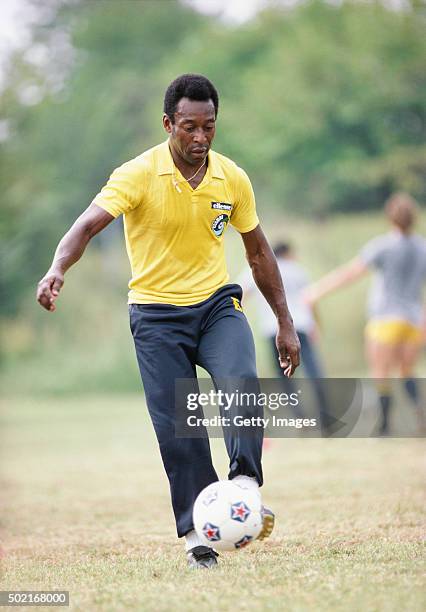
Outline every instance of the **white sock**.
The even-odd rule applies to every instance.
[[[185,545],[186,551],[187,551],[197,546],[206,546],[205,542],[202,541],[197,534],[195,530],[192,530],[185,535]]]
[[[256,478],[255,477],[251,477],[244,475],[238,475],[232,479],[232,483],[233,482],[242,488],[245,489],[259,490],[259,485]]]

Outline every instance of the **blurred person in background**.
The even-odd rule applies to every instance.
[[[312,380],[322,431],[326,434],[329,421],[326,409],[326,394],[321,380],[324,376],[324,372],[318,352],[315,346],[318,336],[318,326],[313,308],[307,304],[303,298],[303,292],[310,284],[308,272],[296,259],[294,251],[289,242],[279,242],[274,248],[279,270],[286,288],[286,296],[288,305],[301,346],[301,365],[307,377]],[[255,296],[260,329],[268,344],[272,356],[276,376],[283,379],[283,371],[279,364],[279,357],[275,340],[277,329],[276,319],[269,305],[257,288],[248,268],[241,276],[239,280],[243,288],[244,297]],[[296,418],[304,418],[304,414],[298,404],[291,407]],[[294,386],[288,378],[284,376],[283,383],[289,393],[294,391]]]
[[[377,382],[381,416],[378,433],[383,436],[389,434],[389,416],[392,403],[392,391],[389,379],[394,375],[404,378],[404,387],[417,413],[419,431],[424,432],[425,426],[424,406],[415,378],[415,367],[424,343],[425,312],[422,297],[423,288],[426,281],[426,239],[414,232],[418,203],[407,193],[396,193],[385,202],[385,213],[392,230],[369,241],[353,260],[331,272],[310,287],[305,294],[307,304],[314,305],[326,295],[357,280],[370,271],[374,271],[374,279],[368,301],[368,320],[365,331],[365,345],[370,374]]]

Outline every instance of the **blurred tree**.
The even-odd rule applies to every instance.
[[[338,210],[363,210],[380,207],[385,197],[394,189],[406,189],[422,200],[426,197],[425,171],[426,99],[424,16],[419,10],[388,11],[380,4],[344,3],[341,7],[312,1],[289,11],[276,9],[263,12],[256,20],[234,31],[216,31],[205,45],[198,49],[195,69],[213,72],[221,90],[223,114],[218,137],[221,146],[245,166],[256,185],[259,201],[297,212],[322,214]],[[208,54],[208,48],[219,49],[213,56]]]
[[[272,206],[303,214],[326,214],[333,211],[376,208],[393,189],[406,189],[422,200],[426,196],[424,178],[426,159],[426,98],[424,16],[419,2],[398,11],[390,11],[378,3],[347,2],[337,7],[317,0],[288,9],[276,7],[259,14],[256,19],[236,28],[207,18],[174,0],[92,0],[88,3],[75,0],[31,0],[42,16],[33,29],[31,46],[14,56],[6,88],[1,95],[3,125],[7,132],[0,151],[2,195],[0,226],[2,273],[0,282],[2,314],[13,315],[23,295],[46,270],[58,238],[104,183],[113,168],[163,138],[160,120],[164,88],[179,72],[202,71],[217,84],[221,98],[216,148],[233,158],[250,172],[263,213]]]
[[[1,156],[3,200],[0,222],[2,272],[0,281],[1,313],[12,315],[28,287],[33,286],[49,265],[55,244],[71,222],[88,204],[106,180],[114,167],[155,143],[149,106],[155,98],[157,117],[161,120],[161,106],[164,84],[157,76],[158,66],[177,53],[186,33],[201,27],[205,20],[199,14],[175,1],[94,1],[87,3],[51,0],[49,11],[45,10],[40,24],[34,27],[32,47],[48,47],[50,61],[41,69],[25,60],[32,56],[29,49],[14,58],[8,86],[2,94],[2,113],[7,119],[12,135],[3,145]],[[35,104],[25,92],[41,91],[42,100]],[[61,70],[67,74],[61,87]],[[64,51],[68,61],[57,56]]]

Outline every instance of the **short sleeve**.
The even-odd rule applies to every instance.
[[[237,167],[238,177],[236,186],[234,207],[232,211],[230,222],[240,233],[245,233],[251,231],[256,228],[259,223],[256,211],[255,197],[251,183],[246,173],[241,169]]]
[[[106,184],[98,194],[97,194],[92,202],[99,206],[115,217],[129,212],[138,206],[142,202],[143,192],[147,179],[145,167],[136,158],[115,169]]]
[[[377,237],[369,242],[361,249],[360,253],[360,257],[364,264],[369,267],[378,268],[382,267],[384,255],[386,250],[386,244],[382,237]]]

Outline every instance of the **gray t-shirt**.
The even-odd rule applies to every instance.
[[[375,238],[365,245],[360,254],[362,261],[368,266],[375,270],[375,276],[368,300],[368,313],[370,317],[384,319],[394,318],[406,320],[416,325],[421,325],[423,311],[422,302],[422,291],[426,278],[426,239],[418,235],[405,235],[395,231]]]

